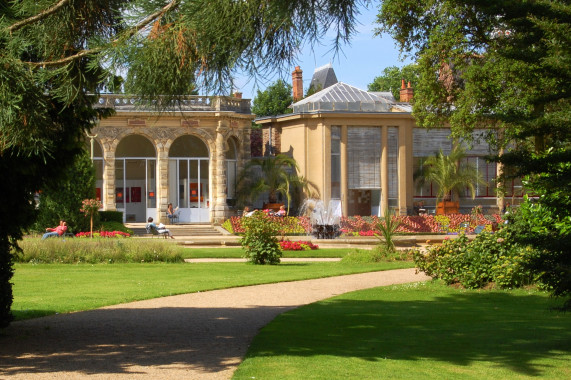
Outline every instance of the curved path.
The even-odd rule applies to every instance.
[[[67,314],[16,322],[0,334],[0,379],[54,379],[229,379],[243,358],[252,339],[260,329],[282,312],[347,292],[373,287],[428,280],[424,274],[415,274],[414,268],[310,280],[244,287],[167,297],[112,306],[90,311]]]

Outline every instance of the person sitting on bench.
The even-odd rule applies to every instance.
[[[153,221],[153,217],[149,217],[148,219],[148,223],[146,227],[148,231],[152,230],[153,228],[159,235],[163,235],[165,238],[168,237],[174,239],[174,237],[171,233],[169,229],[165,229],[167,228],[161,223],[157,226]]]

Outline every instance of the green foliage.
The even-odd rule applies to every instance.
[[[78,152],[85,131],[89,131],[98,118],[110,115],[110,109],[93,109],[97,95],[103,90],[118,90],[122,84],[161,110],[172,107],[175,100],[198,87],[206,90],[214,88],[220,91],[227,87],[236,71],[254,76],[292,66],[295,55],[304,43],[315,43],[333,27],[335,48],[354,32],[357,11],[353,0],[280,2],[266,0],[214,2],[207,0],[186,1],[122,0],[90,1],[48,1],[22,0],[2,3],[0,10],[0,163],[3,179],[18,179],[0,191],[0,198],[6,200],[0,208],[0,272],[0,327],[9,323],[9,316],[2,310],[9,310],[12,298],[9,281],[11,277],[10,250],[34,222],[36,214],[32,198],[35,191],[46,189],[49,181],[56,181]],[[113,73],[128,71],[126,83]]]
[[[256,96],[253,101],[252,108],[252,112],[258,117],[282,115],[290,113],[293,111],[288,107],[293,103],[292,90],[292,86],[280,79],[272,84],[265,90],[263,92],[258,90]]]
[[[400,223],[397,217],[391,215],[390,211],[386,208],[384,215],[384,221],[379,220],[375,225],[375,227],[382,235],[374,234],[380,241],[379,246],[379,250],[389,253],[395,253],[396,249],[394,241],[394,237],[398,228]]]
[[[395,249],[391,250],[384,246],[379,246],[375,249],[369,250],[364,249],[362,250],[354,250],[350,252],[340,260],[343,263],[371,263],[403,261],[411,261],[415,250],[404,250],[400,251]]]
[[[175,245],[158,240],[124,239],[96,238],[88,239],[73,238],[41,240],[37,238],[27,238],[20,243],[23,252],[15,254],[16,262],[31,263],[64,263],[68,264],[87,263],[93,264],[98,263],[130,263],[153,262],[184,262],[179,250]]]
[[[556,209],[546,204],[549,200],[544,199],[559,196],[564,199],[566,195],[556,193],[552,194],[545,194],[541,202],[535,203],[526,196],[524,201],[514,212],[509,215],[507,228],[518,243],[533,246],[538,253],[534,255],[525,263],[526,268],[536,273],[540,281],[556,296],[567,298],[566,309],[571,308],[571,256],[569,252],[571,245],[571,208]]]
[[[411,82],[412,87],[414,87],[418,80],[419,74],[418,68],[416,64],[410,64],[399,68],[395,66],[388,67],[383,70],[383,75],[374,78],[373,82],[368,85],[368,90],[376,92],[391,92],[395,98],[395,99],[400,100],[400,91],[403,78],[407,82],[405,83]]]
[[[412,0],[385,0],[377,19],[381,26],[376,32],[388,32],[398,41],[403,52],[415,52],[421,74],[415,90],[414,114],[420,126],[437,127],[449,122],[455,137],[466,136],[475,128],[489,126],[498,132],[490,134],[489,139],[498,148],[508,148],[495,158],[506,166],[502,178],[508,180],[514,176],[522,179],[529,194],[538,194],[538,206],[531,212],[529,222],[521,222],[521,235],[514,236],[523,244],[530,243],[539,253],[532,267],[537,275],[552,278],[546,281],[553,285],[554,295],[570,295],[571,289],[568,248],[571,225],[571,131],[568,124],[571,119],[571,24],[569,20],[571,5],[568,1],[554,0],[524,2],[490,1],[480,2],[450,0],[420,3]],[[553,223],[548,222],[547,214],[554,217]],[[542,231],[537,236],[533,236],[536,230]]]
[[[242,219],[242,225],[245,230],[240,242],[245,251],[244,255],[252,264],[279,264],[282,253],[278,241],[277,236],[279,232],[279,225],[270,217],[261,212],[255,212],[252,216]]]
[[[105,221],[100,223],[100,229],[103,231],[118,231],[128,233],[131,235],[133,234],[133,231],[125,226],[122,222],[112,221]]]
[[[297,176],[298,167],[296,161],[292,158],[284,154],[275,155],[262,158],[254,158],[246,163],[243,170],[240,172],[237,184],[237,206],[242,207],[248,203],[252,202],[264,192],[268,192],[268,203],[277,203],[277,194],[280,193],[290,200],[292,191],[297,188],[308,188],[308,182],[302,177]]]
[[[233,234],[234,232],[233,228],[232,221],[231,219],[226,219],[222,224],[221,226],[227,231]]]
[[[432,183],[436,185],[438,190],[437,197],[437,201],[447,198],[450,193],[455,194],[459,198],[461,193],[467,188],[471,191],[472,199],[476,198],[476,184],[485,184],[481,174],[476,167],[464,160],[466,155],[463,149],[456,145],[450,153],[446,156],[441,149],[438,154],[425,159],[415,177],[418,186],[423,186],[427,183]]]
[[[122,216],[122,212],[118,211],[99,211],[100,218],[101,222],[109,222],[113,221],[122,224],[123,221]]]
[[[512,236],[505,228],[497,233],[493,234],[487,233],[480,233],[471,243],[464,234],[453,240],[445,240],[442,245],[429,246],[427,253],[416,252],[413,257],[417,268],[432,277],[441,279],[448,284],[459,283],[469,289],[481,288],[490,283],[494,283],[501,288],[521,287],[535,282],[533,275],[525,266],[536,254],[533,249],[514,243]]]
[[[77,157],[72,166],[62,169],[63,179],[49,183],[43,188],[40,197],[38,218],[34,228],[35,231],[44,232],[46,227],[52,227],[58,225],[60,220],[66,221],[70,230],[74,232],[85,231],[89,231],[90,227],[90,217],[83,214],[80,210],[84,199],[95,197],[95,170],[89,155],[86,150],[82,154]],[[94,217],[95,226],[98,224],[98,216],[95,212]]]

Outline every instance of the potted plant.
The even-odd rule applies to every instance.
[[[284,154],[259,158],[254,158],[247,163],[238,178],[237,189],[237,199],[239,204],[243,204],[250,203],[263,193],[268,192],[267,202],[264,204],[264,208],[278,210],[282,203],[278,203],[278,194],[284,195],[288,201],[288,215],[291,198],[291,191],[295,188],[307,188],[308,183],[304,178],[297,175],[298,166],[294,159]]]
[[[473,200],[476,196],[476,184],[486,184],[477,168],[464,159],[466,156],[464,151],[460,146],[455,146],[452,150],[449,155],[445,155],[441,149],[437,155],[429,157],[423,161],[421,167],[415,174],[415,179],[419,187],[431,182],[437,186],[437,214],[458,213],[459,207],[459,201],[454,199],[459,199],[461,193],[468,187]]]

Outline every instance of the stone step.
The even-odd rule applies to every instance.
[[[176,224],[172,225],[166,225],[166,228],[169,229],[174,236],[203,236],[207,237],[224,236],[224,234],[218,229],[211,225],[187,225]],[[147,234],[145,227],[141,226],[129,226],[133,231],[134,235],[142,236]]]

